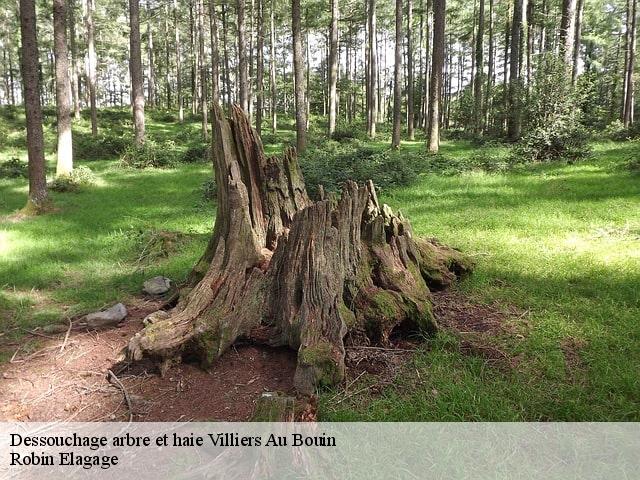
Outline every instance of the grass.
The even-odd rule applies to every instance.
[[[497,368],[476,355],[462,354],[458,337],[445,332],[428,341],[395,382],[378,395],[359,394],[337,405],[330,390],[321,396],[322,420],[640,420],[640,181],[619,167],[635,150],[633,143],[595,143],[592,158],[574,165],[558,162],[491,174],[475,171],[454,175],[423,174],[412,186],[383,191],[382,199],[411,219],[416,234],[434,236],[475,256],[478,270],[459,287],[477,302],[512,305],[527,313],[517,326],[522,335],[498,336],[490,341],[519,362],[515,368]],[[0,222],[0,331],[15,342],[23,330],[126,300],[139,293],[144,279],[161,274],[180,282],[203,251],[212,227],[215,207],[201,198],[200,185],[211,176],[208,163],[187,164],[171,169],[128,170],[117,167],[117,156],[105,160],[80,162],[94,170],[99,184],[76,193],[53,194],[56,213],[19,222]],[[8,215],[24,205],[27,189],[25,179],[0,179],[0,216]],[[165,230],[184,234],[180,246],[165,257],[146,259],[144,250],[154,232]],[[158,138],[179,138],[187,130],[197,136],[197,122],[181,124],[148,120],[149,135]],[[14,124],[4,122],[9,145],[0,146],[0,160],[26,156]],[[443,142],[442,153],[454,163],[479,151],[464,141]],[[576,345],[578,361],[569,366],[562,345]],[[47,124],[48,160],[53,166],[53,127]],[[421,149],[420,142],[406,143],[404,149]],[[291,138],[288,124],[279,138]],[[86,132],[88,125],[84,119],[76,128]],[[278,151],[277,145],[267,145],[269,152]]]

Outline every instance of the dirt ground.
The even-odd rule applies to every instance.
[[[258,345],[235,345],[207,372],[187,362],[174,367],[162,378],[152,365],[139,365],[134,369],[118,373],[117,377],[129,397],[130,408],[117,381],[109,381],[109,371],[113,369],[119,353],[132,335],[143,327],[142,320],[148,314],[158,309],[158,303],[142,300],[137,305],[129,307],[129,316],[116,328],[100,331],[72,331],[66,341],[64,332],[58,335],[37,335],[38,345],[34,352],[25,353],[19,345],[11,347],[15,354],[12,362],[0,366],[0,421],[127,421],[131,413],[133,421],[245,421],[252,415],[256,400],[263,391],[274,391],[292,394],[296,357],[293,351],[283,348],[276,349]],[[346,362],[349,371],[345,383],[352,382],[364,373],[379,376],[375,388],[382,388],[391,382],[406,358],[419,344],[398,338],[389,346],[348,347]],[[455,292],[434,294],[435,312],[443,327],[463,332],[467,330],[491,334],[502,328],[505,318],[512,316],[495,308],[473,304]]]

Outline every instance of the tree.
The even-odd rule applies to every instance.
[[[413,236],[408,222],[385,205],[380,205],[372,182],[362,186],[347,181],[340,199],[312,201],[308,196],[294,150],[288,150],[283,157],[266,157],[257,134],[240,108],[233,105],[231,120],[224,119],[222,109],[214,105],[214,127],[215,169],[218,203],[214,231],[205,252],[189,276],[180,300],[172,311],[159,311],[147,317],[148,326],[129,341],[125,354],[129,361],[137,361],[146,356],[161,359],[161,371],[165,371],[182,355],[195,355],[206,368],[229,348],[239,336],[260,337],[272,345],[287,346],[299,352],[294,384],[299,393],[310,394],[320,385],[335,385],[344,378],[345,366],[344,336],[350,331],[356,332],[367,343],[386,344],[393,329],[400,325],[431,335],[437,328],[431,309],[429,289],[442,288],[470,269],[470,263],[458,251]]]
[[[173,0],[174,29],[175,45],[176,69],[176,92],[179,116],[179,120],[181,124],[184,120],[184,111],[182,90],[181,71],[181,62],[180,37],[178,25],[178,4],[177,0]]]
[[[483,63],[484,41],[484,0],[479,0],[478,20],[478,24],[476,36],[475,54],[476,76],[474,83],[474,122],[473,129],[476,134],[482,133],[484,120],[483,109],[483,90],[484,86],[483,79]]]
[[[75,13],[75,0],[70,0],[68,6],[68,23],[71,52],[71,84],[73,101],[74,115],[76,120],[80,120],[80,105],[79,82],[79,73],[77,63],[77,49],[76,36]]]
[[[245,0],[236,0],[237,18],[237,38],[238,60],[238,74],[239,102],[244,111],[248,113],[249,111],[249,101],[247,60],[245,22]]]
[[[207,98],[208,94],[207,87],[207,78],[205,66],[205,35],[203,18],[204,16],[204,4],[203,0],[197,0],[197,18],[198,38],[199,60],[200,84],[200,104],[202,115],[202,134],[204,142],[208,141],[208,105]]]
[[[271,127],[272,133],[276,134],[277,128],[277,98],[276,75],[276,53],[275,44],[276,40],[275,25],[275,0],[271,0],[270,9],[270,57],[269,61],[270,69],[270,109]]]
[[[393,123],[392,148],[398,148],[400,144],[401,126],[401,91],[402,49],[402,0],[396,0],[395,11],[395,45],[394,68],[394,92]]]
[[[97,107],[96,84],[96,74],[97,60],[95,46],[95,28],[93,16],[94,8],[94,0],[85,0],[85,5],[84,20],[86,33],[87,49],[87,78],[89,90],[92,135],[97,136]]]
[[[57,130],[57,158],[56,175],[69,175],[73,168],[73,152],[71,120],[71,109],[72,109],[68,54],[66,33],[67,21],[67,9],[66,0],[53,0],[54,53],[55,59]]]
[[[333,135],[336,127],[337,107],[337,90],[338,68],[338,50],[339,34],[338,30],[339,14],[339,4],[338,0],[330,0],[331,4],[330,42],[329,59],[329,109],[328,132],[329,138]]]
[[[255,119],[257,135],[261,135],[262,131],[264,104],[264,17],[264,0],[257,0],[257,28],[256,77],[256,114]]]
[[[634,81],[633,77],[635,65],[635,46],[636,40],[637,4],[637,0],[627,0],[626,37],[626,47],[625,66],[623,74],[624,76],[623,99],[622,118],[623,123],[626,129],[633,124],[634,96]]]
[[[209,12],[211,37],[210,37],[212,57],[212,101],[213,105],[218,105],[220,102],[220,85],[219,80],[220,76],[219,67],[220,62],[218,38],[217,15],[214,0],[209,0]]]
[[[40,213],[48,208],[49,200],[46,179],[46,167],[44,154],[43,123],[40,99],[40,91],[35,4],[35,0],[20,0],[19,5],[21,41],[22,46],[21,59],[21,71],[23,80],[25,113],[26,117],[29,187],[27,204],[23,211],[29,214],[35,214]]]
[[[414,53],[413,42],[413,35],[412,31],[413,23],[413,0],[407,0],[407,82],[407,133],[410,140],[415,140],[414,125],[415,120],[414,115],[414,74],[413,57]]]
[[[507,117],[508,135],[509,139],[513,141],[519,140],[521,133],[521,88],[520,65],[521,37],[523,6],[523,0],[514,0],[513,19],[511,23],[510,58],[510,67],[508,93],[508,106],[509,112]],[[564,0],[570,2],[575,0]]]
[[[135,134],[134,141],[137,146],[141,146],[145,140],[145,118],[144,110],[145,104],[143,84],[141,53],[140,27],[139,18],[139,0],[129,0],[130,28],[130,52],[129,65],[131,81],[131,100],[133,112],[134,130]]]
[[[376,124],[378,108],[377,99],[378,99],[377,90],[378,69],[377,66],[377,29],[376,6],[376,0],[368,0],[368,67],[367,74],[368,72],[367,93],[367,126],[368,134],[371,139],[375,138],[376,134]]]
[[[298,152],[303,152],[306,147],[306,120],[305,81],[305,68],[304,51],[302,43],[300,0],[292,0],[292,13],[291,17],[292,21],[293,55],[295,84],[294,89],[295,96],[296,120],[296,145]]]
[[[440,98],[442,87],[442,72],[444,64],[445,20],[446,4],[446,0],[433,0],[433,42],[432,65],[430,84],[427,142],[428,150],[433,153],[437,153],[439,149],[440,136],[439,133],[440,109]]]
[[[563,0],[559,38],[560,53],[570,73],[573,59],[573,48],[575,37],[576,0]],[[520,9],[522,9],[522,3],[520,3]],[[515,8],[514,10],[514,19],[515,17]],[[516,4],[519,2],[516,0]]]
[[[150,0],[146,0],[147,20],[147,45],[148,65],[149,67],[148,72],[148,103],[151,108],[155,105],[155,94],[156,96],[155,79],[153,45],[153,33],[151,25],[152,10]]]

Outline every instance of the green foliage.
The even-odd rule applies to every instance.
[[[207,201],[212,201],[216,200],[217,196],[217,185],[214,179],[209,179],[202,183],[201,187],[202,197]]]
[[[556,55],[547,55],[542,57],[540,67],[536,75],[532,90],[528,97],[525,135],[514,149],[514,154],[523,161],[548,161],[559,158],[574,160],[583,158],[589,153],[587,132],[581,123],[581,116],[578,99],[571,87],[570,75],[565,64]]]
[[[74,132],[73,139],[74,157],[78,160],[97,160],[114,158],[122,154],[132,142],[132,137],[128,134],[119,135],[112,132],[100,132],[95,136],[85,132]]]
[[[152,168],[166,168],[175,167],[181,158],[180,154],[173,141],[169,140],[162,143],[157,143],[149,139],[147,139],[142,146],[130,145],[125,149],[120,162],[121,166],[139,169]]]
[[[85,166],[77,166],[72,170],[70,174],[60,175],[56,176],[53,181],[48,185],[50,189],[57,192],[74,192],[79,190],[84,187],[92,185],[96,183],[96,177],[92,171],[92,170]]]
[[[208,143],[199,142],[188,145],[186,149],[181,158],[181,161],[185,163],[192,163],[205,162],[209,160],[209,153],[210,151]]]
[[[14,157],[0,164],[0,178],[18,178],[22,177],[27,178],[28,176],[28,166],[26,162],[23,162],[17,158]]]

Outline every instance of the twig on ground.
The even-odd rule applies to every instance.
[[[19,351],[21,350],[22,346],[19,346],[12,356],[9,362],[11,364],[15,363],[19,363],[22,361],[15,361],[15,359]]]
[[[126,389],[122,383],[114,373],[110,370],[108,370],[108,378],[109,382],[113,384],[119,388],[123,393],[124,398],[126,402],[129,412],[129,422],[131,423],[133,419],[133,412],[131,400],[129,395]]]
[[[350,349],[355,350],[362,349],[375,350],[393,352],[414,352],[417,350],[410,349],[388,348],[384,347],[368,346],[349,346],[346,350]]]
[[[67,330],[62,344],[61,344],[59,352],[62,353],[68,341],[68,340],[73,324],[70,318],[69,320],[69,325]]]
[[[24,330],[24,331],[32,335],[55,340],[58,338],[56,337],[55,337],[41,333],[36,331],[25,329]]]

